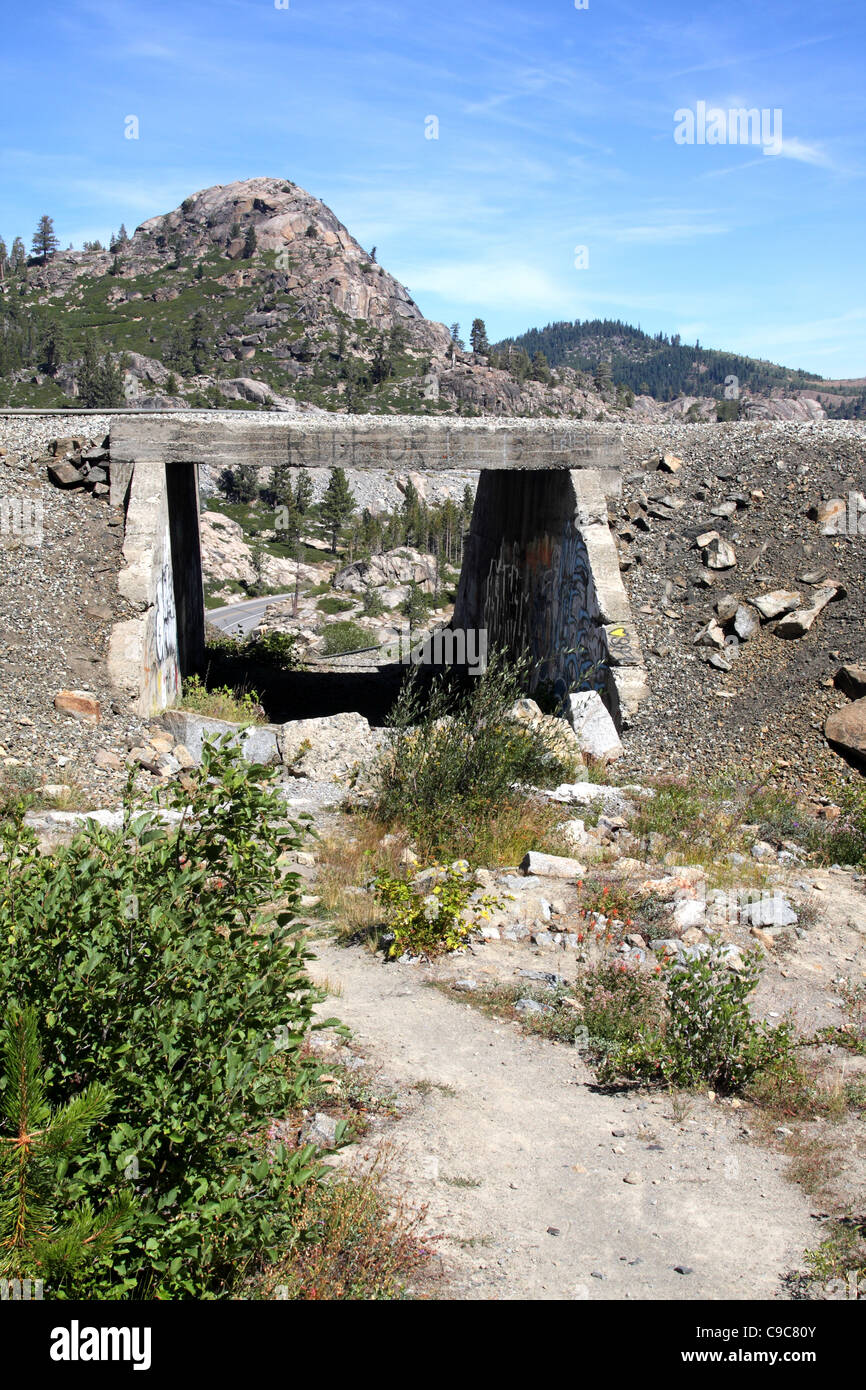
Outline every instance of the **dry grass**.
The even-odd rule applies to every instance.
[[[361,891],[380,869],[398,875],[400,857],[409,842],[406,834],[392,833],[388,835],[383,826],[367,816],[359,815],[344,822],[345,834],[324,836],[317,847],[319,866],[315,890],[321,900],[319,911],[335,925],[340,936],[349,939],[367,938],[374,950],[378,943],[378,932],[384,926],[382,910],[371,893]]]
[[[862,1103],[861,1088],[856,1079],[850,1080],[828,1066],[824,1059],[800,1056],[789,1066],[760,1073],[750,1085],[747,1097],[757,1105],[766,1122],[810,1121],[819,1118],[832,1123],[843,1123],[852,1107]]]
[[[59,774],[56,781],[45,783],[35,769],[28,767],[0,769],[0,816],[9,815],[16,804],[23,801],[28,809],[70,811],[85,811],[94,809],[100,804],[94,797],[74,781]],[[58,794],[48,794],[45,790],[46,786],[64,787]]]
[[[562,806],[540,798],[531,797],[511,802],[474,829],[473,843],[462,851],[475,867],[495,868],[519,864],[525,854],[531,850],[570,857],[575,855],[575,848],[556,827],[568,817]]]
[[[343,832],[323,837],[317,845],[319,865],[315,891],[321,900],[318,911],[335,925],[342,938],[367,940],[375,950],[384,921],[382,909],[371,893],[362,891],[377,873],[384,872],[398,877],[406,872],[399,862],[403,851],[413,844],[405,826],[387,828],[372,816],[359,814],[343,820]],[[477,830],[471,856],[475,866],[494,867],[518,865],[529,849],[570,856],[574,850],[555,827],[563,820],[563,808],[537,798],[527,798],[501,809]]]
[[[285,1259],[268,1270],[258,1289],[261,1298],[299,1301],[393,1301],[419,1296],[411,1281],[424,1277],[432,1250],[420,1238],[424,1213],[412,1213],[386,1189],[384,1159],[378,1158],[367,1171],[331,1174],[323,1183],[310,1187],[297,1222],[297,1242]]]
[[[783,1151],[790,1160],[785,1176],[790,1181],[798,1185],[808,1194],[814,1196],[829,1197],[843,1162],[843,1158],[839,1145],[821,1134],[803,1126],[785,1139]]]

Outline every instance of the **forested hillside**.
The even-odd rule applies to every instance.
[[[600,364],[608,363],[613,384],[668,402],[682,395],[723,397],[726,376],[736,376],[740,388],[763,394],[777,387],[789,390],[819,384],[820,376],[732,353],[682,343],[679,335],[649,334],[620,320],[557,321],[496,345],[498,351],[506,355],[509,348],[524,349],[531,359],[541,351],[552,367],[568,366],[595,374]]]

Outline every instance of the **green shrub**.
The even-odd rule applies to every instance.
[[[209,688],[199,676],[193,675],[183,681],[183,693],[180,708],[212,718],[242,723],[262,723],[265,718],[265,712],[259,701],[258,692],[232,688],[226,685]]]
[[[317,605],[317,609],[326,614],[332,615],[349,610],[354,607],[353,601],[345,597],[334,594],[330,594],[318,600]]]
[[[484,825],[514,803],[525,800],[520,785],[555,786],[571,777],[575,769],[538,724],[520,722],[510,716],[513,704],[521,696],[525,665],[511,665],[502,653],[493,653],[483,674],[469,678],[469,687],[462,689],[452,674],[437,678],[426,696],[415,669],[404,684],[390,718],[394,737],[374,770],[373,811],[385,825],[403,824],[416,840],[427,858],[474,857],[475,844]]]
[[[382,615],[385,611],[385,606],[382,597],[372,585],[367,584],[364,590],[362,604],[362,612],[365,616],[372,617],[377,617]]]
[[[739,1090],[762,1070],[789,1065],[793,1044],[786,1024],[772,1028],[753,1019],[748,1004],[760,977],[760,954],[750,952],[741,971],[729,971],[722,946],[712,942],[706,949],[685,959],[677,958],[665,967],[666,1016],[660,1025],[643,1026],[637,1036],[606,1056],[600,1074],[604,1080],[625,1079],[661,1080],[669,1084],[686,1087],[707,1084],[726,1092]]]
[[[267,1123],[301,1107],[313,1069],[302,1051],[315,997],[305,969],[307,953],[293,923],[298,878],[281,867],[281,855],[302,842],[297,827],[285,821],[285,803],[268,784],[272,771],[243,763],[239,750],[224,739],[219,746],[204,745],[202,767],[190,775],[187,791],[168,789],[168,807],[183,813],[178,826],[162,825],[152,810],[136,813],[128,803],[121,831],[91,827],[69,846],[44,857],[18,817],[0,830],[0,932],[6,945],[0,965],[0,1008],[20,1000],[37,1010],[43,1029],[46,1094],[55,1105],[92,1084],[112,1087],[104,1134],[76,1175],[82,1200],[103,1204],[128,1193],[136,1199],[136,1216],[89,1286],[74,1285],[78,1297],[224,1296],[250,1265],[277,1254],[290,1235],[299,1192],[316,1171],[314,1149],[290,1150],[266,1138]]]
[[[249,660],[267,663],[280,670],[295,670],[302,664],[298,652],[298,636],[296,632],[278,631],[268,631],[249,640],[245,645],[245,655]]]
[[[370,647],[372,642],[370,633],[351,620],[341,620],[326,625],[323,635],[323,651],[325,655],[336,655]]]
[[[394,938],[387,953],[392,957],[400,956],[405,951],[430,958],[454,950],[465,944],[471,931],[499,903],[493,897],[485,896],[478,900],[471,912],[467,911],[469,900],[476,886],[466,873],[452,867],[441,871],[441,876],[426,894],[415,889],[408,880],[395,877],[383,871],[376,876],[374,883],[376,899],[385,907],[388,924]]]
[[[866,788],[857,785],[844,788],[840,800],[843,814],[834,821],[821,823],[813,822],[809,847],[815,851],[822,862],[852,865],[866,870]]]
[[[632,1045],[644,1034],[658,1031],[664,1020],[664,990],[660,980],[623,961],[605,961],[581,979],[574,992],[581,1006],[580,1021],[586,1030],[585,1045],[590,1056],[604,1065],[604,1059],[621,1049]]]

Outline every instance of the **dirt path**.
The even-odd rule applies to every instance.
[[[590,1074],[574,1050],[525,1035],[426,985],[420,967],[385,963],[367,953],[323,941],[315,945],[314,976],[341,994],[323,1007],[352,1027],[355,1042],[398,1093],[401,1117],[386,1129],[393,1148],[392,1177],[416,1207],[428,1206],[427,1231],[439,1234],[447,1285],[442,1295],[466,1299],[770,1299],[784,1295],[781,1276],[801,1263],[802,1252],[821,1238],[807,1199],[781,1176],[785,1161],[744,1136],[744,1111],[706,1097],[686,1101],[684,1115],[668,1097],[608,1096],[593,1090]]]

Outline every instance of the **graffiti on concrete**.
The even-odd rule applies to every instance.
[[[169,536],[166,530],[161,567],[153,578],[153,602],[147,627],[145,659],[145,689],[151,691],[153,708],[161,708],[179,698],[181,686],[178,653],[177,624],[173,575]]]
[[[505,649],[516,658],[528,651],[532,662],[531,689],[543,689],[559,700],[575,689],[605,689],[610,658],[609,643],[612,639],[624,653],[629,641],[624,629],[606,629],[602,624],[586,546],[580,531],[569,518],[559,536],[543,535],[528,542],[504,541],[490,565],[484,586],[483,611],[491,645]]]

